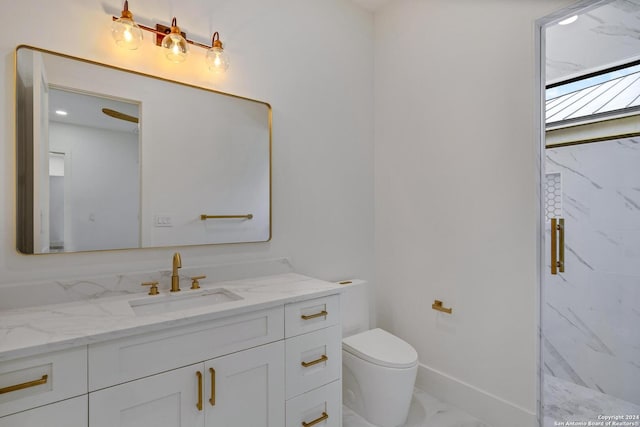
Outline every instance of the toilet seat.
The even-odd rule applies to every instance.
[[[381,329],[377,328],[360,333],[343,339],[343,350],[359,358],[367,361],[376,365],[391,368],[410,368],[416,365],[418,360],[417,353],[413,347],[401,339]]]

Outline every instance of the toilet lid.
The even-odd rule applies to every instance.
[[[401,339],[381,329],[377,328],[354,335],[343,339],[343,349],[355,356],[377,365],[395,368],[408,368],[414,366],[417,361],[417,353],[413,347]]]

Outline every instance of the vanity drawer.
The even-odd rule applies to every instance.
[[[88,427],[88,397],[85,393],[85,395],[29,410],[12,415],[0,418],[0,427],[84,427]]]
[[[74,349],[51,353],[45,355],[13,360],[0,363],[0,417],[87,393],[87,347],[82,347]]]
[[[285,333],[286,337],[290,337],[338,324],[341,316],[340,309],[340,295],[332,295],[325,297],[318,298],[285,305]]]
[[[286,340],[286,395],[288,399],[338,379],[341,372],[341,327],[337,325],[292,338]]]
[[[96,344],[89,345],[89,390],[93,391],[117,384],[177,368],[282,339],[284,331],[284,310],[281,306],[276,308],[243,314],[164,331],[154,332]]]
[[[291,399],[286,402],[286,427],[298,427],[310,424],[325,427],[341,427],[342,416],[341,381],[335,381],[317,389],[308,392]],[[319,421],[315,424],[312,424],[314,421]]]

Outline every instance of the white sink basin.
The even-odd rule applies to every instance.
[[[201,291],[185,291],[175,295],[160,295],[129,301],[130,306],[137,315],[152,314],[157,314],[213,305],[242,299],[243,298],[226,289],[221,288]]]

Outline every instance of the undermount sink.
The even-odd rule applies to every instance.
[[[152,314],[157,314],[213,305],[243,299],[234,293],[223,288],[201,291],[192,291],[198,293],[193,293],[185,290],[185,294],[167,295],[152,296],[145,298],[129,301],[129,305],[137,315]]]

